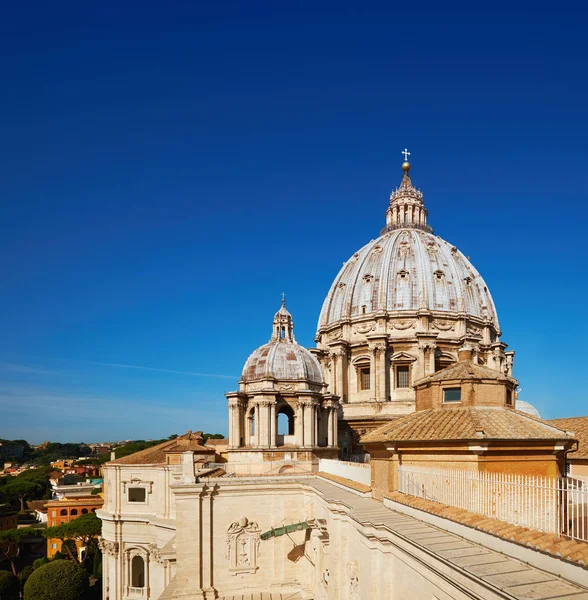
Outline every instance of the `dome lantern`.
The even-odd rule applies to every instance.
[[[241,382],[245,384],[255,381],[278,382],[291,381],[304,382],[305,389],[308,384],[324,387],[324,380],[319,362],[308,350],[297,343],[293,333],[294,325],[292,316],[286,308],[283,298],[281,308],[275,313],[273,320],[272,335],[269,342],[259,347],[249,356],[242,371]],[[270,388],[274,383],[269,383]]]
[[[282,296],[282,304],[279,310],[275,313],[273,321],[273,329],[272,336],[270,341],[275,341],[284,340],[295,343],[294,333],[293,332],[294,326],[292,316],[286,308],[284,294]]]
[[[409,173],[411,166],[406,157],[411,154],[405,149],[403,153],[406,159],[402,165],[403,177],[400,186],[393,191],[390,196],[390,204],[386,212],[386,226],[381,230],[380,234],[397,229],[418,229],[432,233],[432,229],[427,223],[427,219],[428,213],[424,205],[422,192],[413,186]]]

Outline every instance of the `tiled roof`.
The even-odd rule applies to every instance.
[[[47,508],[46,510],[45,505],[47,502],[47,500],[27,500],[26,502],[28,510],[36,510],[40,512],[47,512]]]
[[[551,424],[516,410],[499,407],[448,407],[415,412],[397,419],[378,428],[362,437],[361,442],[425,441],[494,440],[562,440],[575,438]]]
[[[549,423],[555,426],[573,433],[575,438],[579,440],[579,447],[577,452],[568,453],[568,458],[573,460],[575,458],[584,459],[588,459],[588,416],[582,416],[584,417],[565,418],[549,420]]]
[[[481,365],[477,365],[468,361],[463,361],[455,364],[437,372],[430,376],[417,381],[416,386],[430,382],[454,380],[487,380],[510,381],[514,382],[516,381],[500,372]]]
[[[228,439],[216,439],[210,438],[205,442],[205,446],[228,446]]]
[[[412,496],[399,492],[387,493],[386,498],[417,509],[446,518],[452,521],[477,529],[523,546],[530,547],[534,549],[580,565],[584,567],[588,566],[588,543],[559,536],[555,534],[541,532],[481,515],[462,509],[449,506],[433,501]]]
[[[165,464],[167,454],[179,453],[187,451],[192,451],[200,453],[214,453],[214,449],[200,444],[203,440],[201,432],[194,433],[190,432],[173,440],[169,440],[157,445],[107,463],[105,464]]]

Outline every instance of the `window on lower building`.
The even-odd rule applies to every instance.
[[[143,487],[132,487],[128,489],[128,502],[146,502],[146,489]]]
[[[57,549],[57,545],[56,543],[52,543],[51,546],[52,549]]]
[[[131,586],[137,588],[143,588],[145,585],[145,562],[141,556],[133,556],[131,563]]]
[[[358,369],[359,383],[359,387],[360,391],[366,390],[370,390],[370,367],[361,367]]]
[[[512,406],[513,405],[513,401],[512,390],[508,389],[507,388],[506,395],[506,403],[508,406]]]
[[[409,366],[396,366],[396,388],[406,388],[410,387],[409,378]]]
[[[461,402],[461,388],[444,388],[443,391],[443,403],[452,403]]]

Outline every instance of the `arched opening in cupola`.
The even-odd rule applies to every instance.
[[[294,435],[295,429],[295,424],[294,411],[289,405],[285,404],[278,409],[277,414],[277,435]]]

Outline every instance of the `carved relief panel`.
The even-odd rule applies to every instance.
[[[239,573],[255,573],[258,568],[257,561],[259,550],[260,534],[260,530],[257,523],[248,521],[247,517],[243,517],[238,521],[232,523],[228,529],[227,534],[227,557],[230,563],[230,570],[235,575]]]

